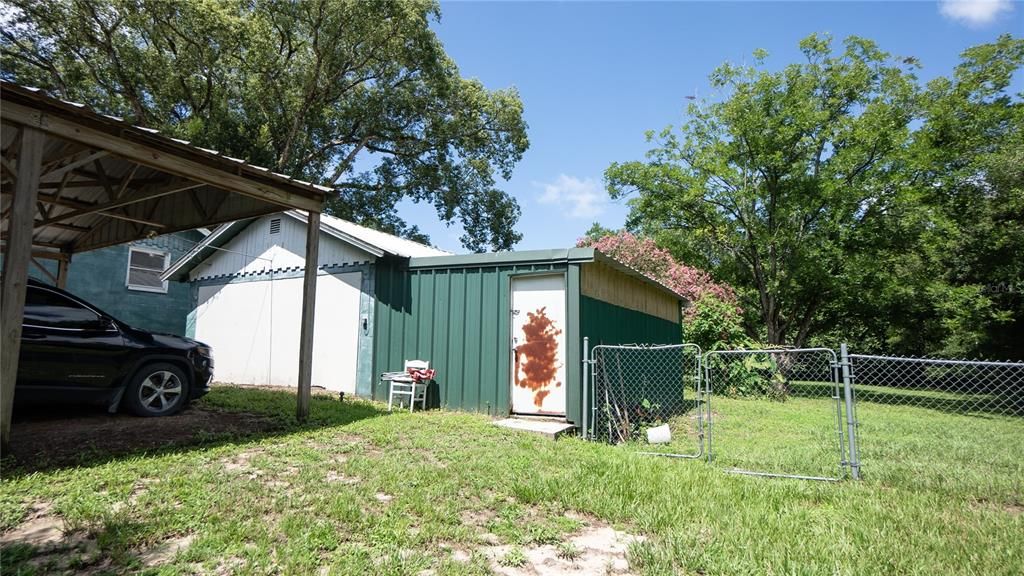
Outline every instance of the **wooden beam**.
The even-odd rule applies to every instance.
[[[115,197],[115,199],[119,198],[124,195],[133,179],[140,166],[139,164],[133,164],[130,170],[123,178]]]
[[[98,151],[74,160],[63,166],[57,166],[51,170],[45,172],[41,177],[50,178],[54,178],[72,172],[80,167],[93,162],[97,162],[102,158],[109,155],[108,151]],[[77,152],[73,157],[82,153]]]
[[[35,227],[39,228],[50,225],[55,222],[71,219],[86,215],[108,211],[115,208],[121,207],[188,190],[205,185],[201,183],[183,183],[179,181],[141,193],[109,202],[97,204],[91,207],[60,214],[48,219],[36,223]]]
[[[16,180],[17,169],[14,162],[4,156],[3,158],[0,158],[0,162],[2,162],[3,169],[7,172],[10,177],[11,181]]]
[[[89,227],[77,226],[68,224],[60,223],[53,223],[46,226],[66,231],[78,233],[87,233],[90,229]],[[37,224],[41,221],[36,221]]]
[[[57,285],[57,276],[49,271],[42,263],[38,261],[34,255],[31,258],[31,263],[45,275],[50,279],[52,284]]]
[[[97,158],[93,163],[102,186],[106,194],[108,202],[112,202],[118,199],[117,193],[115,193],[101,161]]]
[[[47,248],[55,250],[60,250],[67,249],[69,245],[50,242],[37,241],[33,239],[32,244],[33,247]],[[5,236],[2,240],[3,242],[4,249],[6,252],[6,247],[8,243],[8,239]]]
[[[206,164],[147,144],[136,139],[130,140],[51,114],[47,114],[24,105],[8,101],[0,110],[1,117],[13,123],[34,127],[64,139],[76,141],[91,147],[108,151],[121,157],[166,173],[189,179],[282,206],[317,212],[322,209],[322,203],[318,199],[283,190],[271,184],[257,181],[244,175]]]
[[[12,152],[16,154],[19,149],[22,135],[22,127],[18,126],[13,127],[16,131],[15,135],[10,144],[0,152],[3,158],[9,158],[12,154]]]
[[[46,226],[70,232],[79,233],[88,233],[92,228],[59,223],[53,223]],[[10,235],[10,231],[6,231],[0,234],[0,239],[5,241],[9,239]],[[35,223],[37,224],[42,221],[36,220]]]
[[[302,314],[301,313],[297,407],[296,417],[301,423],[308,419],[311,389],[316,297],[320,227],[320,214],[316,212],[308,212],[303,289]]]
[[[193,206],[196,210],[197,214],[204,220],[208,220],[210,216],[205,208],[202,204],[195,190],[194,189],[189,191],[189,196],[192,202]]]
[[[89,179],[87,180],[70,180],[63,186],[68,189],[83,188],[97,188],[102,187],[102,183],[96,179]],[[157,178],[137,178],[131,181],[131,184],[137,189],[150,185],[166,183],[168,178]],[[40,189],[56,189],[61,187],[61,181],[56,181],[52,182],[40,182]],[[110,178],[111,185],[125,186],[124,179]],[[76,171],[73,172],[80,176]]]
[[[65,190],[65,186],[67,182],[72,176],[70,173],[65,173],[62,178],[61,182],[61,186],[58,188],[53,197],[54,201],[59,201],[63,194]],[[45,216],[47,218],[51,217],[54,207],[54,203],[50,203],[52,204],[47,208]]]
[[[0,159],[3,163],[3,167],[9,172],[9,177],[4,177],[0,178],[0,183],[5,184],[16,179],[16,168],[11,158],[15,157],[20,146],[22,131],[21,126],[14,126],[16,133],[10,145],[0,153]]]
[[[55,194],[50,194],[40,193],[38,196],[38,200],[43,203],[78,209],[86,209],[96,206],[96,203],[69,197],[61,197]]]
[[[280,212],[276,205],[267,204],[264,208],[256,209],[244,212],[236,212],[220,216],[212,215],[210,220],[201,222],[191,221],[176,223],[160,231],[160,234],[164,234],[195,229],[201,227],[208,227],[235,221],[259,217]],[[64,249],[70,248],[73,253],[88,251],[125,243],[130,241],[134,238],[125,239],[121,238],[106,238],[100,241],[93,241],[92,238],[98,228],[94,227],[92,231],[85,237],[75,239],[73,245],[58,245],[57,248]]]
[[[62,254],[66,256],[58,261],[58,269],[56,286],[61,289],[66,289],[68,270],[70,262],[70,255],[66,254]]]
[[[5,244],[2,287],[2,307],[0,311],[0,455],[7,455],[10,442],[11,419],[18,369],[23,315],[32,245],[32,226],[38,183],[40,174],[45,133],[25,126],[19,146],[15,193],[12,203],[12,215],[8,228],[10,237]]]
[[[106,212],[100,212],[98,215],[112,218],[135,223],[141,224],[160,229],[165,227],[165,225],[154,221],[131,217],[119,214],[115,214]]]
[[[70,256],[66,253],[62,252],[50,251],[33,250],[31,254],[32,258],[40,259],[61,260],[69,260]]]

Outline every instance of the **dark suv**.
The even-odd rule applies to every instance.
[[[130,327],[63,290],[30,279],[27,287],[16,393],[16,402],[72,402],[105,404],[113,413],[122,403],[132,412],[141,416],[163,416],[175,413],[191,400],[207,393],[213,374],[213,361],[210,347],[190,339],[171,335],[152,333]]]

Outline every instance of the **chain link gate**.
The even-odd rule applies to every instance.
[[[695,344],[677,345],[601,345],[593,347],[590,360],[583,360],[592,367],[592,380],[590,389],[594,392],[588,437],[611,443],[643,446],[641,453],[680,458],[701,458],[705,452],[704,435],[706,411],[705,394],[701,384],[701,349]]]
[[[833,350],[821,348],[796,349],[711,351],[703,356],[705,384],[709,400],[708,434],[709,460],[722,463],[734,472],[754,475],[819,480],[841,480],[846,465],[843,423],[843,394],[840,382],[840,366]]]
[[[823,348],[758,350],[726,350],[703,353],[697,345],[599,345],[590,352],[584,340],[584,377],[589,383],[591,413],[585,414],[584,431],[590,439],[644,448],[639,453],[686,458],[704,458],[724,465],[733,473],[818,480],[838,480],[844,477],[847,465],[858,476],[853,445],[847,459],[846,427],[852,435],[854,425],[848,366],[838,362],[834,351]]]

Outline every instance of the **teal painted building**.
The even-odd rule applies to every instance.
[[[190,231],[95,250],[74,255],[68,267],[65,289],[114,317],[134,327],[155,332],[185,335],[187,315],[191,309],[192,298],[188,283],[159,280],[159,274],[172,262],[190,250],[205,235],[198,231]],[[30,267],[30,276],[44,283],[54,284],[58,265],[54,260],[36,260]]]
[[[431,396],[432,405],[499,416],[514,414],[562,416],[569,422],[580,423],[583,410],[582,355],[584,337],[589,337],[589,345],[630,343],[669,344],[681,341],[681,300],[677,294],[591,248],[378,260],[375,273],[374,373],[401,370],[405,359],[428,359],[438,375]],[[388,383],[376,380],[357,392],[386,402]],[[542,379],[549,376],[547,383],[530,376],[531,364]],[[529,324],[539,320],[545,329],[536,330]],[[550,312],[559,309],[557,320]]]

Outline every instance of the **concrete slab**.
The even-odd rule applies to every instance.
[[[563,421],[514,418],[508,418],[493,422],[497,426],[538,434],[545,436],[552,440],[556,439],[561,435],[575,429],[574,425]]]

